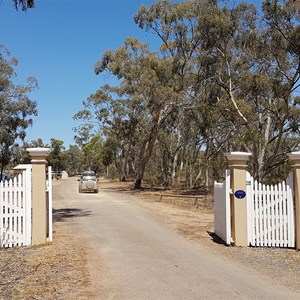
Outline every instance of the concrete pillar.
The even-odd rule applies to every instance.
[[[295,239],[296,243],[296,249],[300,251],[300,152],[293,152],[288,155],[290,159],[293,166],[294,188],[295,209],[295,223],[296,237]]]
[[[46,194],[46,158],[50,150],[47,148],[28,148],[27,150],[31,156],[32,160],[31,162],[32,164],[32,245],[44,244],[47,240],[47,217]]]
[[[246,171],[247,161],[251,154],[252,153],[238,152],[232,152],[225,155],[229,161],[230,175],[230,186],[232,193],[230,197],[231,209],[231,227],[232,237],[236,246],[241,246],[245,247],[248,246],[247,221],[247,197],[242,192],[246,193]]]

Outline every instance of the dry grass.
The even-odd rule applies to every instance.
[[[0,299],[6,300],[23,299],[91,299],[89,276],[87,269],[86,249],[75,237],[68,232],[66,222],[54,222],[54,243],[38,247],[30,247],[7,249],[0,249]],[[210,249],[210,251],[227,260],[233,260],[252,269],[260,270],[261,273],[273,279],[275,284],[280,283],[300,292],[300,253],[292,249],[248,248],[226,247],[213,235],[213,199],[209,197],[199,203],[198,209],[194,204],[194,200],[182,198],[165,198],[162,202],[158,202],[157,190],[147,189],[136,191],[131,189],[132,183],[110,182],[101,182],[101,189],[119,192],[131,197],[130,199],[152,211],[162,222],[173,228],[180,234]]]
[[[4,249],[0,249],[0,299],[6,300],[23,299],[89,299],[88,294],[86,290],[89,285],[89,278],[85,267],[86,263],[86,257],[84,248],[67,232],[64,223],[58,223],[54,225],[54,239],[53,243],[41,246]]]

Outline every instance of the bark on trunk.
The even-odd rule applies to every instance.
[[[136,189],[140,189],[141,187],[142,181],[144,177],[144,173],[146,168],[146,166],[149,161],[150,157],[151,157],[155,141],[156,141],[158,129],[158,124],[155,124],[152,128],[151,132],[144,147],[142,151],[142,157],[140,161],[139,165],[137,169],[137,174],[135,180],[134,188]]]

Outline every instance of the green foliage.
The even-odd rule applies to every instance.
[[[70,145],[69,149],[67,151],[66,149],[65,162],[65,168],[64,170],[71,176],[73,176],[81,173],[86,170],[83,160],[83,154],[81,148],[76,145]]]
[[[51,138],[51,144],[50,148],[51,150],[47,158],[47,160],[50,166],[52,166],[53,171],[60,171],[65,170],[66,154],[64,151],[65,148],[63,146],[64,142],[60,140],[54,139],[56,138]]]
[[[267,180],[270,174],[277,174],[278,167],[286,163],[286,154],[299,148],[300,138],[299,133],[300,115],[298,94],[300,79],[299,42],[299,16],[291,6],[280,1],[263,1],[260,13],[253,4],[242,3],[232,6],[226,1],[215,1],[209,0],[177,2],[158,0],[149,7],[142,5],[134,17],[135,23],[141,28],[156,35],[162,41],[158,51],[150,51],[148,46],[133,38],[127,38],[117,50],[107,50],[95,67],[96,74],[111,73],[120,81],[116,87],[103,85],[83,103],[84,108],[73,117],[84,122],[76,129],[82,142],[98,132],[106,136],[102,161],[107,166],[114,164],[121,178],[135,173],[135,186],[139,188],[144,177],[168,185],[180,184],[183,177],[190,188],[200,185],[208,186],[216,179],[222,178],[225,167],[224,153],[231,151],[245,151],[253,153],[250,168],[256,179]]]
[[[9,163],[12,155],[12,149],[17,139],[24,140],[26,134],[26,130],[32,123],[31,116],[37,115],[36,102],[32,101],[28,96],[28,94],[37,87],[37,82],[33,77],[29,77],[27,81],[27,85],[18,85],[14,84],[16,77],[14,70],[17,64],[17,60],[13,58],[10,59],[8,50],[1,46],[0,47],[0,126],[0,159],[1,171]]]
[[[97,173],[102,169],[102,155],[103,143],[101,140],[99,135],[95,135],[90,139],[91,140],[82,147],[83,157],[86,167],[87,170],[91,170]]]

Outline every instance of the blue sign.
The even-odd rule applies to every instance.
[[[235,190],[234,196],[239,199],[242,199],[246,197],[246,192],[242,190],[237,190],[236,192]]]

